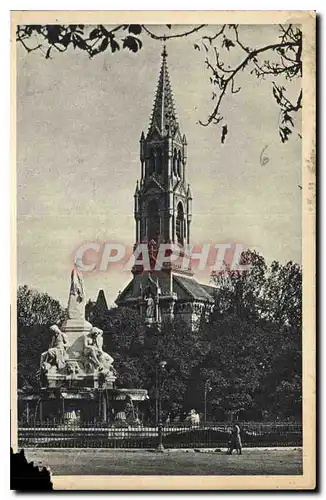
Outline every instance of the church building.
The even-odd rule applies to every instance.
[[[141,167],[140,182],[137,181],[134,195],[135,241],[134,250],[140,244],[148,246],[151,263],[149,270],[140,265],[135,265],[132,270],[133,278],[116,300],[116,305],[138,308],[148,323],[172,320],[177,317],[181,317],[195,328],[202,318],[208,318],[214,304],[214,287],[197,283],[190,266],[185,269],[173,259],[159,270],[155,270],[155,262],[160,246],[164,243],[177,245],[182,257],[187,251],[187,247],[191,242],[192,206],[192,192],[187,180],[187,138],[181,131],[176,114],[167,63],[167,54],[165,46],[162,53],[162,61],[150,124],[146,135],[142,132],[140,140],[140,161]]]

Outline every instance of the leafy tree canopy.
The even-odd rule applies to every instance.
[[[244,418],[262,418],[263,414],[269,418],[300,418],[302,398],[302,356],[301,314],[302,272],[300,266],[292,262],[283,265],[274,261],[269,267],[262,256],[256,252],[248,250],[242,254],[241,263],[250,265],[248,270],[232,272],[227,270],[211,276],[216,288],[215,308],[208,323],[203,322],[198,332],[193,330],[181,320],[163,324],[161,328],[147,328],[137,311],[126,307],[106,309],[90,302],[87,307],[87,314],[93,325],[100,327],[104,332],[104,348],[115,358],[115,367],[118,373],[117,386],[128,388],[146,388],[149,394],[148,418],[155,420],[155,404],[159,364],[163,360],[167,362],[162,374],[162,406],[164,418],[169,414],[173,417],[185,415],[192,407],[203,414],[206,400],[208,418],[223,419],[226,415]],[[35,386],[35,374],[39,367],[40,354],[47,348],[49,341],[48,325],[62,321],[64,313],[59,303],[45,294],[41,294],[25,286],[18,289],[18,367],[20,387]]]
[[[39,292],[26,286],[19,286],[17,293],[17,344],[18,366],[18,386],[21,388],[38,388],[38,383],[36,375],[39,368],[41,353],[48,348],[51,338],[49,327],[54,324],[61,325],[65,317],[65,312],[58,301],[52,298],[47,294]]]

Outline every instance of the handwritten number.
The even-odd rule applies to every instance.
[[[262,150],[260,154],[260,163],[263,167],[264,166],[269,162],[269,158],[266,156],[264,156],[264,153],[268,147],[268,145],[266,145]]]

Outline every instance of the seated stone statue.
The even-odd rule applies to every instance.
[[[92,327],[91,331],[84,337],[84,354],[92,363],[96,368],[100,368],[113,369],[112,365],[114,361],[112,357],[107,353],[103,351],[103,332],[100,328]]]
[[[65,364],[68,357],[66,350],[68,343],[67,336],[61,331],[57,325],[53,325],[50,329],[53,333],[52,339],[48,350],[41,355],[41,368],[44,369],[45,367],[47,372],[50,366],[55,366],[59,369],[65,368]]]

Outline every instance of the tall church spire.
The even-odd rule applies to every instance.
[[[165,44],[164,43],[162,54],[162,61],[158,84],[155,96],[154,105],[147,138],[156,130],[160,133],[161,136],[165,136],[169,133],[173,136],[178,126],[172,91],[167,63],[167,53]]]
[[[190,266],[184,270],[185,261],[192,262],[189,252],[192,218],[192,194],[190,186],[187,182],[187,137],[181,133],[176,116],[167,64],[167,52],[164,44],[162,55],[161,67],[148,134],[141,133],[140,142],[140,156],[141,170],[140,183],[137,182],[134,196],[135,242],[134,248],[135,254],[139,256],[132,269],[133,279],[119,295],[116,301],[118,306],[136,307],[142,315],[146,314],[148,325],[167,320],[171,322],[175,316],[190,323],[192,329],[196,329],[202,317],[207,319],[214,302],[213,296],[207,286],[203,287],[192,278],[193,274]],[[148,307],[144,309],[144,298],[155,297],[155,306],[153,314],[149,314]],[[149,258],[142,263],[138,251],[145,254],[138,244],[147,245]],[[162,244],[171,244],[178,245],[179,249],[171,248],[168,257]],[[163,249],[165,263],[161,268],[158,256],[160,255]],[[178,262],[173,262],[180,256],[182,260]]]
[[[164,44],[162,55],[162,60],[157,89],[155,96],[153,112],[147,137],[142,133],[140,140],[140,151],[141,171],[140,184],[136,186],[135,197],[136,242],[149,242],[154,240],[159,244],[163,242],[176,242],[183,247],[190,241],[191,203],[192,195],[186,184],[187,142],[185,135],[182,136],[176,116],[170,80],[167,65],[167,52]]]

